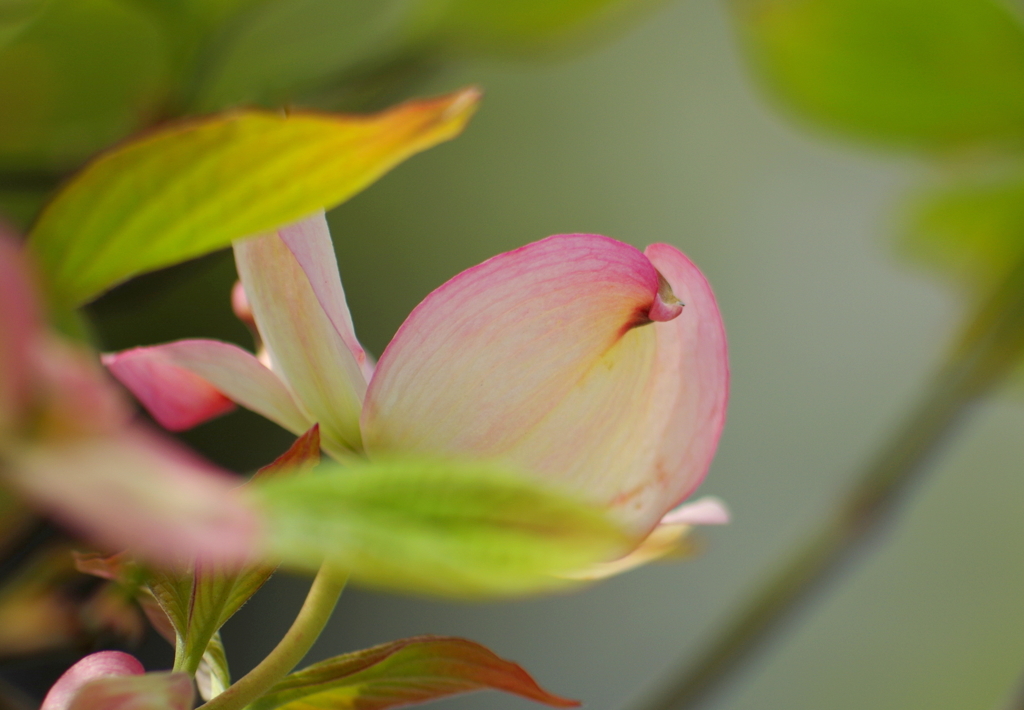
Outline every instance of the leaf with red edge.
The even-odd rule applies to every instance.
[[[159,570],[152,573],[150,587],[157,600],[170,619],[177,635],[184,644],[183,668],[193,673],[199,666],[216,632],[269,578],[277,567],[273,565],[261,565],[248,567],[242,570],[209,564],[189,567],[185,570]],[[256,477],[265,478],[280,475],[289,475],[315,466],[319,461],[319,427],[315,425],[277,459],[256,473]]]
[[[577,707],[579,702],[554,695],[540,687],[522,667],[498,656],[480,644],[456,637],[421,636],[396,641],[328,659],[291,674],[276,685],[263,697],[250,705],[250,710],[379,710],[434,700],[453,695],[480,690],[499,690],[555,707]]]
[[[319,424],[314,424],[312,428],[296,440],[291,447],[271,463],[261,468],[253,475],[253,479],[261,479],[283,474],[288,475],[306,472],[312,469],[319,463],[320,455],[320,447]]]

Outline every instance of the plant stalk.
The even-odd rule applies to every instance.
[[[961,421],[969,406],[1006,379],[1024,353],[1024,261],[1020,262],[973,315],[945,363],[903,425],[873,459],[861,477],[819,530],[745,603],[722,632],[688,668],[657,695],[638,705],[638,710],[683,710],[695,707],[717,690],[796,616],[799,609],[827,586],[887,525],[911,483],[917,479],[943,443]]]
[[[200,710],[240,710],[263,695],[294,668],[308,652],[321,633],[331,615],[346,584],[347,576],[325,563],[315,577],[305,600],[296,618],[288,631],[271,653],[254,668],[219,695],[200,706]]]

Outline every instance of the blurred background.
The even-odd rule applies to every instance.
[[[674,0],[615,16],[584,39],[546,44],[544,52],[460,52],[457,60],[404,64],[399,54],[357,65],[375,78],[363,87],[329,94],[333,106],[371,107],[411,93],[432,94],[475,83],[486,91],[482,108],[463,137],[412,159],[329,216],[357,332],[368,349],[379,354],[412,306],[446,279],[485,258],[556,232],[596,232],[632,243],[670,242],[685,251],[708,275],[723,309],[730,343],[734,387],[725,436],[702,493],[722,496],[734,512],[731,526],[704,531],[704,553],[696,560],[646,567],[574,595],[467,606],[350,589],[313,653],[318,658],[422,632],[466,636],[521,664],[551,691],[581,699],[592,710],[635,709],[697,654],[749,594],[824,518],[923,389],[966,310],[965,299],[897,254],[894,240],[909,220],[903,195],[932,173],[914,158],[848,142],[789,115],[751,76],[729,5],[708,0]],[[1024,668],[1024,474],[1024,411],[1014,387],[973,410],[883,537],[803,610],[799,619],[705,706],[740,710],[983,709],[998,707]],[[228,295],[235,276],[230,254],[222,253],[125,284],[90,307],[100,344],[107,350],[201,335],[249,344],[247,331],[231,317]],[[2,69],[28,59],[0,52],[0,118],[18,113],[20,122],[0,136],[7,186],[0,203],[15,219],[28,219],[43,187],[102,143],[120,137],[127,125],[97,119],[98,133],[66,131],[60,145],[22,151],[45,116],[21,116],[15,91],[31,92],[31,82],[3,82]],[[315,52],[374,41],[366,28],[349,45],[313,35],[261,51],[260,32],[287,25],[287,17],[271,16],[253,30],[216,81],[182,90],[203,111],[233,102],[246,70],[269,78],[242,101],[274,102],[290,68],[326,61]],[[277,577],[227,625],[223,634],[236,678],[267,653],[291,622],[309,581]],[[248,472],[285,450],[291,437],[255,416],[239,411],[183,437],[218,463]],[[7,679],[52,678],[61,668],[49,655],[10,661],[3,672]],[[439,704],[452,709],[527,707],[520,699],[479,693]],[[147,40],[141,31],[127,34],[139,61],[114,63],[122,72],[146,72]],[[156,637],[146,639],[146,665],[170,664],[171,649]]]

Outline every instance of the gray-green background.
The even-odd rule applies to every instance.
[[[471,607],[350,590],[314,652],[319,657],[417,633],[466,635],[519,662],[554,692],[580,698],[593,710],[619,709],[639,701],[712,637],[733,610],[824,516],[920,391],[963,309],[960,301],[929,278],[894,261],[888,239],[898,226],[898,195],[922,169],[912,163],[810,135],[778,114],[750,84],[722,3],[689,0],[667,4],[617,39],[579,57],[551,63],[475,63],[436,78],[423,94],[478,82],[486,91],[483,107],[464,136],[410,161],[330,216],[343,276],[360,337],[377,354],[417,300],[450,276],[489,256],[550,234],[571,231],[599,232],[639,245],[665,240],[682,248],[705,270],[719,297],[730,339],[734,383],[729,418],[717,459],[701,493],[721,495],[734,511],[733,525],[707,531],[707,551],[696,561],[646,568],[571,596]],[[748,710],[989,710],[1007,692],[1024,666],[1024,470],[1024,411],[1010,395],[976,410],[884,537],[711,705]],[[245,339],[227,307],[232,265],[223,254],[193,267],[150,278],[147,300],[132,298],[131,286],[94,308],[110,348],[198,335]],[[236,675],[261,657],[288,626],[306,582],[284,579],[265,589],[225,630]],[[287,436],[243,413],[213,423],[189,436],[219,460],[243,469],[263,463],[287,445]],[[445,702],[451,708],[525,708],[525,701],[489,694]]]

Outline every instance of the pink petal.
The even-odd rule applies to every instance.
[[[98,362],[94,351],[51,334],[47,334],[37,340],[37,346],[33,351],[38,407],[33,436],[37,439],[90,435],[107,435],[121,430],[131,419],[133,412],[122,392],[113,384]]]
[[[307,219],[280,229],[279,235],[296,259],[306,276],[323,311],[358,363],[366,382],[372,377],[374,365],[357,339],[341,281],[333,244],[329,236],[329,230],[324,213],[320,212]]]
[[[366,383],[359,357],[362,349],[352,350],[351,322],[336,271],[332,245],[323,214],[319,213],[281,231],[288,243],[277,233],[234,242],[237,267],[261,337],[268,350],[274,370],[284,379],[310,416],[320,424],[325,449],[334,453],[361,448],[358,420]]]
[[[194,691],[191,678],[184,672],[165,672],[132,676],[108,677],[95,680],[85,685],[71,701],[68,710],[189,710],[193,707]]]
[[[257,517],[242,501],[236,489],[241,479],[211,467],[182,449],[138,427],[113,436],[73,438],[15,450],[9,454],[6,479],[28,499],[66,525],[114,551],[128,548],[142,557],[161,563],[197,558],[237,565],[251,558],[258,548],[260,531]]]
[[[112,374],[127,387],[162,426],[173,431],[184,430],[231,410],[236,402],[262,415],[295,433],[300,433],[309,428],[311,422],[299,408],[284,383],[251,354],[232,344],[209,340],[184,340],[158,346],[142,347],[103,356],[103,362]]]
[[[43,701],[40,710],[66,710],[82,686],[89,682],[100,678],[139,675],[144,674],[144,669],[140,662],[131,655],[118,651],[101,651],[86,656],[65,671],[50,689]]]
[[[453,278],[426,298],[412,313],[382,356],[366,397],[362,423],[368,451],[395,450],[501,459],[608,507],[638,535],[648,533],[665,513],[693,490],[705,475],[721,429],[727,386],[727,368],[720,316],[704,277],[677,250],[674,257],[654,249],[668,268],[666,290],[649,258],[631,246],[596,235],[558,235],[494,258]],[[672,293],[687,305],[679,310]]]
[[[655,465],[656,469],[666,471],[682,484],[671,497],[671,507],[688,497],[702,482],[711,464],[724,426],[729,392],[729,369],[726,336],[723,321],[710,285],[695,264],[672,245],[652,244],[644,252],[668,283],[676,297],[685,304],[683,316],[671,323],[656,327],[659,354],[657,379],[667,388],[674,379],[672,404],[661,421],[662,441]]]
[[[724,502],[717,497],[706,496],[694,501],[683,504],[666,514],[660,521],[659,525],[722,525],[730,523],[730,513]]]
[[[31,383],[31,351],[34,340],[40,332],[40,322],[37,304],[27,262],[17,241],[0,223],[0,433],[14,424],[30,395]]]

